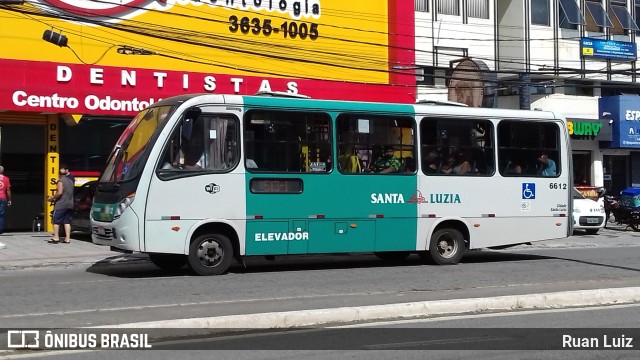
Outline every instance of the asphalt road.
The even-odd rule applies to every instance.
[[[236,267],[227,275],[215,277],[197,277],[186,270],[171,273],[159,270],[147,262],[138,262],[81,267],[33,269],[0,273],[0,322],[5,327],[72,327],[105,325],[178,318],[196,318],[222,315],[419,301],[522,294],[570,290],[640,286],[640,247],[625,246],[621,247],[595,247],[518,249],[497,251],[480,251],[469,254],[459,266],[423,266],[416,257],[398,265],[386,265],[373,256],[298,257],[274,263],[261,260],[248,261],[248,268]]]
[[[640,329],[637,324],[640,319],[640,303],[630,305],[590,308],[527,311],[480,315],[474,314],[441,318],[383,322],[352,326],[331,328],[278,331],[166,342],[153,345],[156,349],[179,350],[342,350],[542,350],[548,349],[559,350],[623,350],[640,351]],[[586,344],[582,339],[590,339]]]

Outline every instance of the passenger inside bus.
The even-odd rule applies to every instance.
[[[462,154],[458,154],[456,155],[451,155],[447,158],[446,162],[442,165],[441,170],[442,173],[447,174],[464,175],[470,173],[471,169],[471,165],[469,161],[465,160]]]
[[[416,169],[416,165],[415,161],[413,157],[405,157],[403,160],[403,165],[404,171],[402,171],[406,174],[411,174],[415,173]]]
[[[361,166],[360,161],[358,157],[353,150],[353,146],[343,146],[343,150],[339,156],[338,161],[339,170],[344,173],[357,173],[361,172]]]
[[[536,160],[541,164],[539,170],[539,174],[543,176],[556,176],[556,165],[554,160],[550,159],[546,151],[542,151],[540,155]]]
[[[457,151],[454,156],[454,166],[452,170],[453,174],[462,175],[468,174],[472,172],[472,167],[471,162],[466,159],[468,159],[462,151]]]
[[[425,173],[428,174],[435,174],[439,172],[440,168],[440,158],[439,154],[435,151],[432,151],[427,154],[426,159],[426,164],[427,164],[424,168]]]
[[[400,171],[401,163],[399,159],[395,157],[393,148],[390,146],[384,146],[382,155],[374,161],[371,171],[378,173],[385,174],[390,173],[394,173]]]
[[[524,166],[522,165],[518,162],[516,162],[511,165],[508,171],[511,174],[518,175],[522,175],[524,172]]]
[[[443,174],[452,174],[453,172],[453,168],[455,164],[455,158],[452,156],[448,156],[445,161],[444,160],[440,168],[440,172]]]

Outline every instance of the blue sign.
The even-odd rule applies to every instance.
[[[535,183],[522,183],[522,199],[526,199],[527,200],[531,199],[535,199],[536,194],[535,193]]]
[[[606,119],[610,120],[608,124],[612,129],[612,141],[609,143],[601,143],[601,147],[615,148],[640,149],[640,96],[634,95],[619,95],[617,96],[600,97],[599,102],[599,109],[601,114],[606,114]]]
[[[636,43],[610,40],[604,40],[592,38],[587,38],[583,37],[581,40],[581,57],[586,58],[592,58],[607,59],[627,61],[635,61],[637,58],[637,47]]]

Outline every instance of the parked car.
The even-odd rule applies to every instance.
[[[605,214],[604,205],[601,203],[585,197],[575,188],[572,189],[573,199],[573,229],[585,230],[589,234],[597,234],[600,229],[604,227],[605,223]]]
[[[97,181],[90,181],[74,189],[74,211],[71,224],[72,231],[87,233],[91,234],[90,213],[97,184]]]

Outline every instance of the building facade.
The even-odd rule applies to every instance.
[[[632,166],[640,162],[640,144],[633,139],[637,131],[635,112],[640,92],[636,71],[638,22],[640,17],[640,0],[415,0],[416,20],[416,63],[418,99],[450,99],[449,87],[457,58],[467,57],[484,62],[488,68],[496,73],[497,106],[504,108],[519,108],[552,110],[564,114],[571,123],[574,172],[574,184],[578,186],[605,187],[614,194],[631,185],[640,185],[640,168]]]
[[[98,175],[119,135],[135,113],[162,98],[188,93],[248,94],[277,91],[320,98],[413,103],[416,99],[414,77],[399,70],[415,63],[413,47],[414,32],[413,3],[401,0],[372,2],[364,0],[221,0],[199,1],[147,0],[116,1],[54,0],[0,1],[3,22],[0,37],[0,160],[12,182],[14,192],[13,205],[7,215],[6,229],[11,230],[30,230],[35,214],[49,214],[52,205],[45,202],[46,195],[55,190],[59,163],[68,163],[79,184]]]

